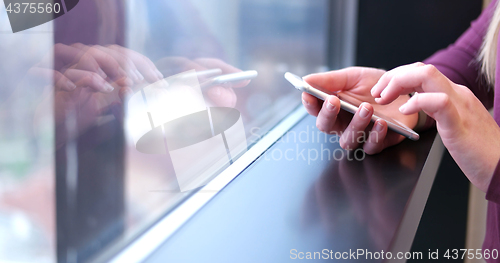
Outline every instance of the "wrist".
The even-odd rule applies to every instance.
[[[497,192],[493,194],[498,195],[498,200],[500,203],[500,168],[499,164],[500,156],[500,151],[493,151],[482,157],[482,162],[477,162],[478,164],[470,170],[473,172],[464,172],[472,184],[487,194],[491,192]]]

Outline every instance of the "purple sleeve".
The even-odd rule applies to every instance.
[[[481,46],[495,8],[495,0],[486,8],[476,20],[472,22],[470,27],[460,36],[456,42],[445,49],[439,51],[423,62],[427,64],[432,64],[438,68],[442,73],[455,83],[469,87],[479,99],[482,101],[486,108],[491,108],[493,105],[493,96],[492,89],[488,89],[481,77],[480,72],[480,65],[476,59]]]
[[[494,173],[493,174],[491,181],[486,193],[486,199],[495,203],[500,204],[500,163],[498,163]]]

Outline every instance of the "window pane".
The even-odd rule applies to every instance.
[[[53,21],[12,34],[7,14],[1,5],[0,20],[1,94],[0,109],[0,261],[84,262],[102,254],[120,248],[238,159],[275,125],[300,104],[300,94],[282,76],[287,71],[300,75],[326,70],[328,21],[328,2],[324,0],[165,0],[159,1],[121,0],[79,1],[75,7],[65,0],[64,14]]]

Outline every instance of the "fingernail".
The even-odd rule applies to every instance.
[[[99,67],[97,71],[100,76],[104,79],[108,78],[107,77],[106,73],[100,68]]]
[[[138,77],[140,81],[144,80],[144,78],[142,74],[141,74],[136,68],[135,73]]]
[[[342,135],[339,140],[339,144],[341,148],[346,149],[344,148],[345,146],[346,140]]]
[[[360,109],[359,116],[362,118],[366,118],[368,116],[369,112],[369,110],[364,106],[362,106],[361,111]]]
[[[381,99],[382,98],[375,98],[375,102],[380,103]]]
[[[308,106],[309,104],[309,102],[303,99],[302,98],[302,102],[303,104]]]
[[[157,69],[155,69],[155,72],[158,77],[158,78],[163,79],[164,77],[162,73]]]
[[[114,90],[114,87],[109,84],[110,83],[105,83],[104,87],[105,91],[110,92]]]
[[[331,103],[328,101],[327,100],[326,107],[329,111],[334,111],[336,107]]]
[[[135,81],[139,81],[139,76],[135,73],[136,72],[130,69],[127,69],[127,74],[128,78],[129,78]]]
[[[373,87],[370,92],[373,97],[375,97],[375,87]]]
[[[385,89],[381,92],[380,96],[381,98],[385,97],[386,93],[387,93],[387,89]]]
[[[66,82],[66,86],[68,90],[73,90],[77,87],[76,86],[72,81],[68,80]]]
[[[384,127],[380,121],[376,122],[375,130],[376,129],[378,131],[383,131]]]
[[[399,110],[400,112],[404,112],[406,108],[406,104],[402,104],[404,105],[400,106]]]

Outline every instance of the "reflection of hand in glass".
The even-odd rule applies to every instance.
[[[151,82],[157,81],[163,77],[152,62],[146,57],[134,51],[116,45],[106,46],[88,46],[79,43],[71,45],[55,44],[53,57],[49,56],[29,71],[34,75],[41,76],[53,76],[53,81],[57,91],[61,90],[72,91],[78,87],[87,87],[95,91],[109,93],[114,89],[110,83],[120,86],[130,86],[135,83],[139,83],[144,80]],[[51,63],[53,58],[53,65]]]
[[[221,60],[213,58],[200,58],[192,60],[181,57],[167,57],[161,59],[156,63],[161,72],[168,76],[195,69],[197,72],[201,72],[212,69],[219,69],[221,74],[227,74],[241,72],[241,70],[230,65]],[[249,84],[251,80],[242,81],[233,83],[225,83],[221,85],[214,85],[203,91],[208,98],[217,106],[234,107],[236,104],[237,98],[233,88],[238,88],[243,87]],[[205,77],[199,77],[200,84],[207,80],[209,76]]]
[[[60,132],[57,137],[57,146],[67,139],[65,121],[67,114],[73,114],[76,119],[77,126],[76,135],[80,134],[95,124],[99,117],[112,114],[115,118],[120,119],[123,114],[121,103],[124,96],[132,88],[142,83],[153,82],[162,79],[162,75],[148,58],[138,53],[116,45],[106,46],[88,46],[78,43],[73,45],[55,44],[53,53],[30,70],[29,75],[39,77],[44,84],[54,84],[55,113],[56,127]]]
[[[401,215],[416,177],[402,177],[398,174],[393,176],[387,172],[387,165],[398,165],[394,162],[402,151],[393,154],[384,154],[384,156],[367,156],[362,162],[345,158],[338,162],[334,162],[322,175],[314,185],[306,202],[306,207],[315,207],[321,224],[330,234],[337,233],[343,228],[350,228],[350,234],[355,235],[360,229],[368,232],[376,249],[387,249],[401,219]],[[401,162],[401,170],[406,169],[406,165],[415,163],[415,154],[408,152]]]
[[[56,129],[64,133],[58,133],[57,140],[57,146],[67,139],[65,121],[68,114],[74,114],[77,125],[76,135],[81,134],[87,129],[93,126],[101,117],[109,115],[121,121],[123,116],[123,100],[136,90],[150,83],[156,82],[164,77],[159,68],[168,76],[193,69],[199,72],[217,68],[220,75],[242,71],[218,59],[210,58],[202,58],[191,60],[180,57],[168,57],[157,61],[158,68],[150,59],[139,53],[117,45],[103,46],[89,46],[78,43],[70,45],[58,44],[54,45],[54,52],[30,70],[29,75],[43,81],[36,82],[46,85],[54,85],[55,111]],[[236,103],[236,96],[232,88],[242,87],[248,85],[249,81],[239,81],[241,82],[212,85],[203,91],[209,100],[218,106],[234,107]],[[205,81],[204,77],[200,77],[200,82]]]

